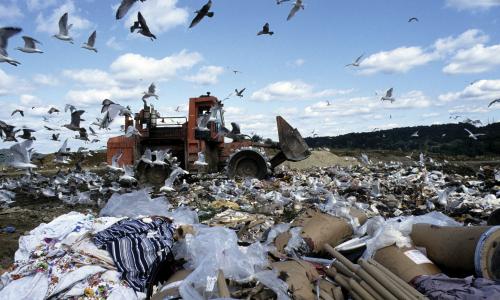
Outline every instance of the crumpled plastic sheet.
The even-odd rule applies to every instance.
[[[277,297],[277,300],[287,300],[291,298],[287,295],[288,288],[287,283],[278,278],[277,272],[273,270],[265,270],[267,271],[262,271],[255,274],[256,279],[276,293]]]
[[[187,235],[185,241],[186,245],[184,253],[178,253],[176,259],[182,257],[189,261],[184,268],[193,269],[193,271],[182,283],[179,288],[180,295],[185,299],[201,300],[207,297],[215,296],[213,288],[208,282],[217,278],[218,270],[222,270],[226,278],[239,282],[247,282],[253,279],[256,272],[260,271],[268,265],[266,249],[263,245],[257,242],[247,247],[240,247],[237,243],[238,239],[236,233],[229,229],[222,227],[200,227],[197,228],[196,235]]]
[[[105,206],[100,212],[100,216],[129,217],[136,218],[134,217],[155,215],[160,216],[167,216],[169,210],[171,205],[164,196],[152,199],[149,195],[146,190],[142,189],[134,192],[123,194],[114,193]]]
[[[44,273],[36,273],[35,275],[21,278],[17,280],[11,282],[4,287],[0,285],[0,298],[5,300],[9,299],[36,300],[41,299],[39,300],[45,299],[48,289],[48,276]]]
[[[199,222],[198,214],[193,210],[190,208],[186,206],[182,206],[172,210],[174,211],[167,212],[165,216],[169,217],[173,222],[176,225],[182,225],[187,224],[189,225],[194,224],[198,224]]]
[[[469,300],[496,299],[500,299],[500,284],[497,282],[483,278],[476,278],[472,277],[462,278],[451,278],[443,274],[436,274],[438,275],[424,276],[419,276],[414,281],[414,285],[418,291],[422,293],[431,299],[449,300],[460,299]]]
[[[462,224],[457,222],[451,218],[439,212],[434,211],[420,216],[412,216],[392,218],[382,223],[374,224],[375,226],[379,226],[372,238],[366,241],[366,245],[367,247],[363,255],[363,259],[371,258],[375,252],[379,249],[395,244],[399,247],[408,247],[412,246],[412,242],[409,236],[412,230],[413,224],[422,223],[431,224],[441,226],[462,226]]]

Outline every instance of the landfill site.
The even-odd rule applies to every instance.
[[[264,1],[160,0],[26,0],[1,0],[0,5],[0,300],[231,300],[500,300],[500,36],[498,32],[500,0],[358,1],[268,0]]]

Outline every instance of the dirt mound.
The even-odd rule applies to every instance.
[[[358,162],[355,158],[349,157],[341,157],[334,154],[328,151],[322,150],[313,150],[308,158],[302,161],[297,162],[293,162],[287,161],[282,164],[291,169],[302,170],[314,167],[328,167],[337,165],[340,166],[346,166],[354,164],[358,164]]]

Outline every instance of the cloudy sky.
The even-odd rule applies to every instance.
[[[191,30],[187,28],[196,11],[206,0],[149,0],[137,3],[127,16],[118,21],[113,17],[120,0],[1,0],[0,5],[0,26],[20,26],[24,31],[9,40],[8,54],[23,63],[17,67],[0,63],[0,120],[19,126],[24,125],[37,130],[36,150],[44,152],[57,150],[60,145],[46,140],[50,133],[43,129],[44,125],[56,128],[69,122],[70,116],[63,112],[44,123],[43,118],[51,105],[62,109],[68,102],[87,112],[83,115],[86,127],[99,116],[101,100],[107,98],[124,105],[130,105],[136,112],[142,105],[141,96],[151,82],[155,82],[160,99],[154,103],[162,115],[185,116],[188,98],[210,92],[222,100],[237,88],[246,88],[243,98],[233,97],[225,101],[226,120],[239,122],[243,132],[276,138],[275,115],[282,115],[306,137],[313,131],[320,135],[333,135],[387,128],[452,122],[450,114],[479,119],[486,123],[500,120],[500,104],[487,109],[487,104],[500,95],[500,0],[354,0],[348,1],[314,0],[304,1],[305,8],[289,21],[285,21],[292,4],[286,2],[278,6],[274,0],[215,0],[212,9],[215,13],[214,18],[204,20]],[[60,41],[52,37],[57,31],[57,21],[64,12],[68,12],[75,44]],[[153,41],[128,31],[139,9],[158,40]],[[31,36],[42,42],[43,54],[26,54],[14,49],[23,45],[21,35]],[[80,47],[93,30],[97,30],[97,54]],[[101,132],[102,142],[85,146],[96,148],[104,145],[107,137],[119,134],[120,120],[116,120],[111,131]],[[393,86],[395,103],[381,103],[380,96]],[[266,22],[270,23],[274,36],[255,36]],[[359,68],[343,67],[362,54],[363,59]],[[9,115],[16,108],[25,109],[25,117]],[[73,137],[75,133],[61,128],[61,137]],[[75,148],[83,144],[72,139],[68,144]],[[408,23],[409,17],[417,17],[419,22]],[[178,106],[182,106],[181,113],[173,110]],[[2,143],[0,147],[9,147],[10,143]],[[235,75],[232,70],[242,71]]]

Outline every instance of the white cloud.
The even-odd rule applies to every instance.
[[[373,74],[381,72],[386,73],[404,73],[418,66],[424,65],[437,58],[433,53],[425,52],[421,47],[401,47],[393,50],[379,52],[371,55],[362,61],[360,66],[361,74]]]
[[[115,86],[107,88],[103,89],[97,89],[71,90],[67,93],[65,98],[70,102],[77,105],[82,106],[89,106],[89,105],[101,103],[103,99],[111,99],[114,101],[127,101],[138,100],[143,90],[139,87],[137,87],[126,89]]]
[[[57,0],[27,0],[26,3],[27,6],[30,11],[39,10],[47,8],[54,5],[59,1]]]
[[[462,100],[476,100],[474,101],[486,100],[491,101],[500,97],[500,80],[481,80],[469,85],[459,92],[450,92],[439,96],[440,101],[448,102]]]
[[[167,80],[176,76],[178,71],[185,69],[189,69],[201,61],[203,56],[196,52],[189,52],[184,50],[176,54],[159,59],[143,56],[139,54],[128,53],[120,56],[111,65],[111,70],[115,73],[116,79],[123,80],[139,80],[139,79],[156,81],[159,80]]]
[[[180,25],[186,24],[189,14],[186,8],[177,7],[177,0],[149,0],[147,1],[135,4],[134,6],[128,13],[126,22],[124,22],[124,26],[128,29],[133,22],[137,20],[137,14],[139,10],[146,20],[149,28],[153,34],[158,34],[169,30]]]
[[[457,8],[455,9],[462,10],[476,10],[480,9],[482,10],[489,9],[496,6],[500,6],[500,0],[446,0],[446,2],[447,6]]]
[[[112,49],[118,51],[123,50],[123,45],[118,42],[117,41],[115,36],[111,36],[106,42],[106,46],[107,46]]]
[[[64,70],[63,73],[64,76],[84,85],[94,87],[104,87],[115,86],[119,84],[113,77],[113,76],[106,72],[98,69],[82,69],[78,70]]]
[[[51,34],[55,34],[59,32],[58,23],[60,18],[64,13],[68,12],[68,24],[73,24],[73,25],[70,31],[70,36],[72,31],[77,31],[87,29],[93,25],[91,21],[79,15],[80,9],[77,8],[72,0],[68,0],[63,4],[54,9],[51,14],[47,18],[41,11],[38,15],[35,21],[36,25],[36,30],[39,32],[45,32]]]
[[[259,101],[284,100],[310,99],[317,98],[330,97],[338,95],[344,95],[353,91],[351,90],[338,90],[328,89],[316,91],[313,86],[300,80],[293,81],[280,81],[270,84],[263,88],[252,93],[251,99]]]
[[[37,105],[41,103],[41,100],[37,97],[33,95],[27,94],[22,94],[20,97],[20,102],[22,105],[29,106],[33,106]]]
[[[219,66],[205,66],[201,67],[197,74],[185,77],[185,80],[196,83],[196,84],[205,85],[216,84],[218,81],[218,76],[224,73],[224,68]]]
[[[487,47],[481,44],[479,44],[469,49],[461,50],[454,56],[449,64],[443,68],[443,72],[450,74],[481,73],[494,69],[500,65],[500,44]]]
[[[56,86],[59,84],[59,80],[55,77],[51,75],[45,74],[37,74],[33,76],[33,81],[41,85],[52,86]]]
[[[24,93],[33,90],[32,86],[24,80],[8,74],[1,69],[0,70],[0,96]]]
[[[429,118],[436,117],[440,116],[440,113],[434,112],[430,113],[426,113],[421,116],[424,118]]]
[[[16,3],[12,2],[13,3],[7,4],[8,3],[0,4],[0,17],[3,21],[8,20],[12,20],[20,18],[24,17],[23,16],[23,14],[19,8]]]
[[[452,54],[458,50],[462,49],[466,49],[478,44],[486,43],[489,39],[489,36],[484,34],[483,32],[477,29],[470,29],[456,37],[450,36],[445,38],[437,39],[433,46],[435,51],[438,55]]]
[[[305,64],[305,60],[301,58],[299,58],[295,60],[287,63],[287,65],[294,67],[300,67]]]

